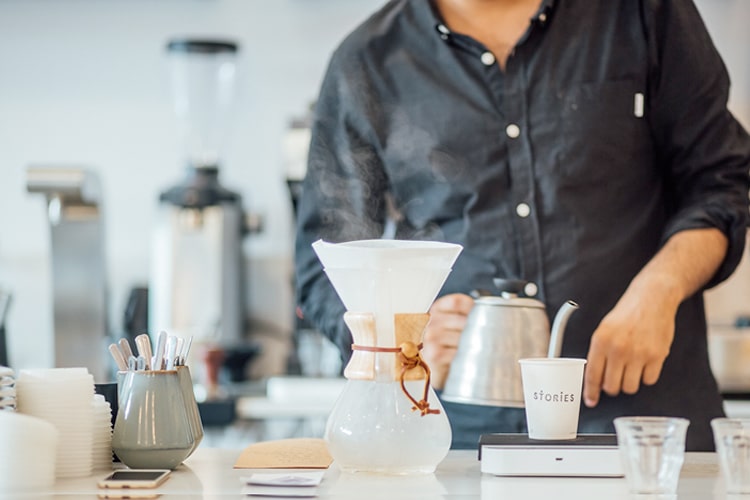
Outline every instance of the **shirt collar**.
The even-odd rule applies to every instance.
[[[551,18],[558,0],[543,0],[538,11],[535,16],[536,21],[544,26]]]
[[[419,13],[421,18],[427,20],[431,28],[434,29],[443,40],[447,40],[451,36],[451,31],[444,23],[435,4],[434,0],[429,0],[425,1],[419,1],[416,3],[420,4]],[[539,8],[534,17],[532,22],[541,26],[545,26],[549,22],[551,18],[558,0],[542,0]]]

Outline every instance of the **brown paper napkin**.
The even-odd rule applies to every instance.
[[[328,468],[333,460],[323,439],[309,438],[296,438],[254,443],[244,449],[233,468],[299,468],[322,469]]]

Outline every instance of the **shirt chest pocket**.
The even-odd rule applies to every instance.
[[[634,80],[619,80],[581,84],[558,96],[560,100],[559,131],[562,139],[557,161],[560,175],[571,182],[582,183],[609,181],[643,175],[643,169],[653,166],[653,150],[645,100],[644,89]]]

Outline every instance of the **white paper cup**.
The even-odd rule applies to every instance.
[[[750,493],[750,418],[716,418],[711,421],[716,449],[719,459],[720,468],[725,484],[726,492],[731,494],[742,493]]]
[[[688,419],[673,417],[619,417],[614,419],[618,443],[630,492],[636,494],[648,494],[671,495],[676,493],[680,473],[684,458],[686,433],[689,423]]]
[[[528,358],[520,360],[525,403],[526,416],[529,438],[543,440],[563,440],[576,439],[577,433],[585,359],[571,358]]]

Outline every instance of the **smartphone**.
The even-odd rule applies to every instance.
[[[158,492],[154,492],[147,490],[115,489],[107,489],[100,492],[99,491],[98,498],[103,499],[154,499],[159,498],[160,494]]]
[[[114,471],[98,482],[100,488],[126,489],[149,488],[156,488],[166,480],[171,471],[168,469],[125,469]]]

